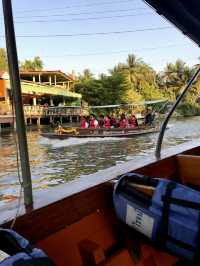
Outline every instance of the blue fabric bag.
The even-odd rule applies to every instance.
[[[120,220],[124,222],[128,225],[149,238],[160,246],[164,247],[176,254],[193,261],[199,260],[200,246],[200,192],[183,185],[164,179],[153,179],[137,174],[128,174],[120,177],[114,188],[113,196],[113,200],[116,213]],[[155,191],[152,198],[145,195],[133,188],[130,184],[131,182],[155,187]]]
[[[4,229],[0,228],[0,250],[1,250],[10,256],[6,258],[2,261],[0,262],[0,266],[36,266],[34,265],[41,266],[53,266],[55,265],[46,255],[42,250],[35,248],[32,247],[27,240],[20,235],[14,231],[9,229]]]

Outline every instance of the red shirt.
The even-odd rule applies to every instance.
[[[110,119],[106,117],[104,121],[105,128],[110,128],[111,127],[110,123]]]

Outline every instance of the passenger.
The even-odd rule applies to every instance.
[[[109,129],[111,127],[110,120],[109,116],[107,115],[106,115],[104,120],[104,124],[105,128]]]
[[[88,128],[88,123],[85,116],[82,116],[81,119],[81,128]]]
[[[138,127],[138,122],[136,117],[133,113],[129,119],[128,124],[129,122],[129,127],[134,128]]]
[[[122,128],[127,128],[128,126],[128,122],[126,117],[124,113],[122,113],[120,120],[120,122],[119,127]]]
[[[152,111],[149,107],[146,111],[145,119],[144,120],[144,124],[150,126],[152,125],[155,117],[156,116],[152,114]]]
[[[99,125],[97,119],[96,121],[96,116],[92,114],[93,115],[90,115],[89,127],[92,128],[99,128]]]
[[[116,128],[117,126],[117,120],[114,113],[113,112],[110,122],[112,128]]]
[[[101,114],[100,113],[98,121],[100,129],[101,128],[105,127],[104,126],[104,116]]]

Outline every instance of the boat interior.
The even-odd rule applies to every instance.
[[[120,222],[117,218],[114,211],[112,197],[113,186],[114,182],[111,180],[78,193],[66,198],[61,199],[42,208],[35,209],[17,218],[14,229],[30,240],[31,243],[44,250],[49,257],[59,266],[69,265],[74,266],[91,265],[122,266],[132,266],[136,265],[141,266],[168,266],[175,265],[179,259],[175,256],[155,246],[136,232]],[[171,156],[167,156],[161,160],[155,161],[141,168],[134,169],[133,172],[142,174],[151,177],[171,179],[195,188],[200,188],[200,176],[199,172],[200,156],[200,146]],[[9,222],[3,225],[9,228]]]

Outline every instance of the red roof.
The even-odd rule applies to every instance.
[[[55,75],[60,75],[66,78],[67,79],[74,81],[75,79],[75,77],[71,74],[67,74],[63,72],[60,70],[43,70],[39,71],[33,70],[29,70],[31,71],[20,71],[20,74],[24,75],[28,75],[41,74],[46,75],[50,74]]]

